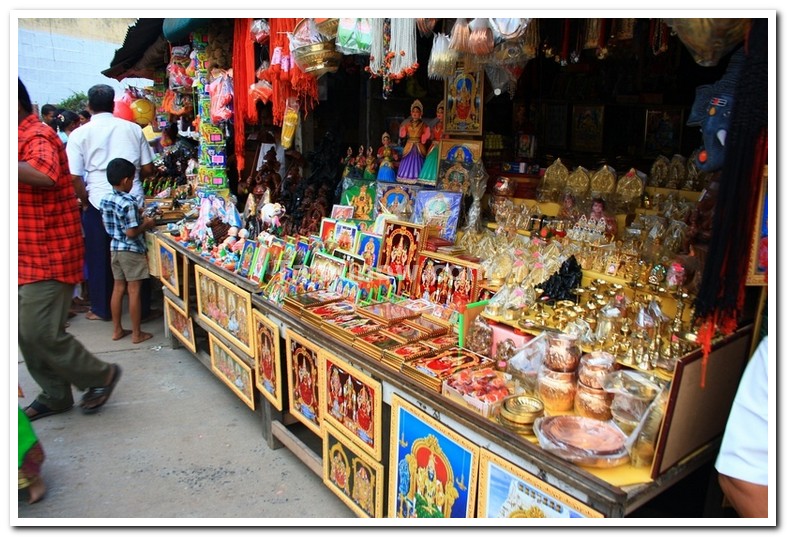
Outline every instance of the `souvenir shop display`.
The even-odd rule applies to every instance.
[[[296,421],[301,433],[320,438],[322,480],[357,516],[408,518],[530,515],[591,517],[623,514],[637,485],[660,487],[652,481],[716,439],[723,423],[691,428],[687,399],[723,407],[734,395],[681,386],[687,369],[706,382],[692,299],[703,279],[701,262],[708,249],[719,180],[704,173],[702,157],[675,138],[676,152],[644,158],[646,135],[629,142],[634,155],[608,156],[612,107],[585,103],[552,115],[562,103],[524,104],[512,137],[491,128],[500,93],[517,81],[528,59],[541,55],[566,64],[581,61],[583,49],[599,59],[620,50],[606,43],[608,21],[591,20],[578,31],[574,52],[566,30],[562,51],[538,35],[547,28],[533,19],[449,19],[362,19],[272,19],[260,55],[271,60],[251,75],[271,91],[255,108],[272,112],[273,128],[245,139],[256,160],[228,175],[228,139],[240,146],[228,70],[194,73],[202,82],[194,100],[200,138],[188,214],[158,227],[155,266],[164,287],[168,330],[195,355],[208,348],[211,370],[252,410],[258,401],[279,436]],[[382,79],[382,108],[338,135],[330,115],[305,115],[315,106],[328,106],[321,92],[334,91],[332,74],[350,66],[338,58],[351,54],[370,64],[360,75]],[[698,91],[691,124],[712,120],[710,97],[730,89],[723,85]],[[428,62],[415,56],[416,31],[434,41],[429,60],[429,87],[412,74]],[[728,371],[740,365],[728,350],[746,335],[713,339]],[[318,129],[332,130],[314,150],[303,139]],[[176,50],[171,77],[185,89],[179,70],[185,50]],[[520,135],[539,139],[526,153],[517,152]],[[669,422],[677,419],[689,440],[670,435]],[[618,20],[616,29],[634,36],[634,28]],[[678,111],[653,105],[653,117]],[[545,451],[558,468],[542,468]],[[563,492],[563,484],[583,494]],[[205,42],[195,48],[206,56]]]

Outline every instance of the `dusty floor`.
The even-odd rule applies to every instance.
[[[254,413],[186,349],[172,349],[165,338],[163,317],[143,325],[143,329],[153,333],[154,338],[135,346],[129,337],[113,342],[110,322],[89,321],[81,314],[71,320],[70,331],[102,360],[119,364],[124,372],[109,402],[95,415],[83,415],[79,408],[32,422],[47,455],[42,470],[48,489],[45,499],[31,506],[19,496],[17,506],[11,505],[11,525],[163,525],[165,517],[180,519],[176,524],[208,523],[210,519],[235,519],[225,523],[235,525],[238,518],[249,518],[247,525],[262,524],[261,518],[331,518],[356,516],[287,447],[272,451],[263,440],[259,409]],[[19,355],[18,380],[25,396],[18,401],[22,408],[35,398],[38,389]],[[263,524],[312,525],[317,520],[298,522],[282,520]],[[347,522],[325,520],[322,525],[343,524]],[[81,399],[81,392],[75,392],[75,401]]]

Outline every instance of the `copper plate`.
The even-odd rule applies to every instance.
[[[552,442],[573,449],[579,450],[588,454],[597,456],[616,455],[625,450],[625,435],[611,423],[578,416],[564,415],[544,418],[540,426],[541,433]]]

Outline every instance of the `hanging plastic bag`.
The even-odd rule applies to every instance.
[[[211,122],[215,125],[231,119],[232,115],[232,109],[231,105],[233,97],[232,79],[227,72],[223,72],[208,85],[208,92],[210,96],[210,110]]]
[[[260,44],[266,43],[269,38],[270,34],[270,30],[269,25],[267,21],[263,19],[255,19],[252,23],[250,29],[250,37],[255,41]]]
[[[336,38],[336,49],[346,55],[359,54],[370,54],[372,38],[371,25],[368,18],[340,18]]]
[[[284,114],[281,135],[281,144],[284,149],[289,149],[292,145],[295,133],[299,123],[299,106],[297,100],[294,98],[288,98]]]

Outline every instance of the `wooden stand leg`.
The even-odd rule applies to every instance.
[[[273,434],[272,426],[274,421],[282,421],[282,414],[271,405],[271,403],[266,400],[261,400],[260,405],[262,421],[262,434],[268,446],[272,450],[277,450],[284,446]],[[260,399],[265,399],[261,397]]]

